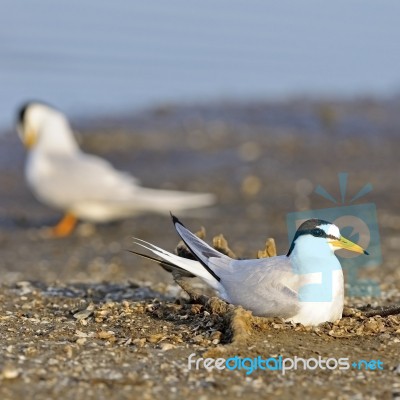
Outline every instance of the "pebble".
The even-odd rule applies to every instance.
[[[20,374],[20,370],[14,366],[10,365],[6,365],[1,372],[1,377],[4,379],[13,379],[17,378]]]
[[[160,348],[162,351],[166,351],[176,348],[176,346],[170,343],[162,343],[160,344]]]
[[[86,309],[81,311],[80,311],[76,313],[73,315],[78,321],[89,318],[92,314],[93,316],[93,309]]]

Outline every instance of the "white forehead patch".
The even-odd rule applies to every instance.
[[[322,224],[324,225],[320,225],[317,227],[321,229],[328,235],[329,235],[333,236],[338,239],[340,239],[341,236],[339,228],[336,225],[332,224]]]

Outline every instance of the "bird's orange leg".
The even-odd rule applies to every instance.
[[[51,229],[52,236],[58,238],[65,237],[70,235],[74,229],[76,225],[78,220],[77,219],[73,214],[67,212],[64,216],[58,223],[58,224]]]

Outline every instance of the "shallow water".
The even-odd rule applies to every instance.
[[[251,3],[203,0],[200,4],[178,0],[149,2],[120,0],[111,2],[89,0],[83,3],[76,0],[65,3],[43,0],[23,2],[3,1],[0,19],[0,129],[11,128],[16,107],[28,99],[42,99],[56,105],[70,115],[81,116],[107,114],[168,102],[201,101],[225,98],[245,99],[282,97],[301,94],[352,96],[368,93],[390,95],[397,92],[400,86],[400,55],[398,51],[400,3],[393,1],[382,3],[366,0],[362,2],[341,0],[333,3],[305,1],[298,4],[289,2],[255,1]]]

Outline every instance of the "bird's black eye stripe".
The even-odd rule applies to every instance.
[[[339,240],[341,239],[334,236],[335,235],[328,234],[327,233],[326,237],[334,240]]]
[[[329,234],[328,234],[323,230],[319,228],[312,229],[310,233],[315,237],[319,237],[328,238],[335,240],[339,240],[338,238],[333,235]]]
[[[319,228],[316,228],[311,231],[311,232],[313,236],[320,237],[325,237],[327,236],[325,231]]]

